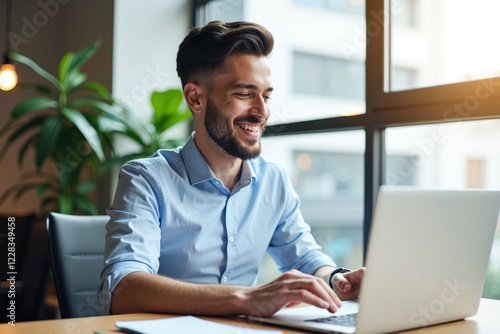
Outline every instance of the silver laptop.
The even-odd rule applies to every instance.
[[[250,317],[253,321],[269,323],[327,333],[386,333],[448,322],[474,315],[478,310],[500,208],[500,191],[476,190],[427,190],[382,186],[379,191],[370,236],[366,261],[367,268],[358,301],[344,301],[340,310],[334,314],[312,306],[283,309],[270,317]],[[355,324],[335,324],[350,318],[355,318]]]

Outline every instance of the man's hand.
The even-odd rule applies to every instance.
[[[360,290],[360,286],[366,269],[367,268],[363,267],[361,268],[350,272],[344,273],[338,273],[333,276],[331,282],[334,292],[339,296],[341,300],[345,300],[354,299],[358,298]]]
[[[303,303],[314,305],[318,307],[326,309],[331,312],[335,312],[341,306],[341,302],[339,298],[326,283],[323,279],[302,273],[296,270],[292,270],[285,273],[272,281],[243,292],[241,297],[246,309],[243,313],[252,315],[263,316],[270,316],[282,308],[293,306]]]

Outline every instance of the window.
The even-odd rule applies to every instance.
[[[360,0],[294,0],[295,4],[307,6],[320,9],[328,9],[337,11],[341,12],[345,14],[350,14],[360,16],[364,16],[364,1]]]
[[[392,7],[390,20],[395,23],[391,25],[390,38],[390,64],[392,75],[395,68],[404,64],[415,69],[421,74],[411,87],[399,85],[395,82],[390,88],[393,92],[404,89],[426,87],[473,80],[488,77],[500,71],[500,41],[495,35],[500,7],[500,2],[493,0],[459,0],[455,1],[403,0],[392,0]],[[409,26],[401,25],[402,22],[414,22]]]
[[[365,71],[364,62],[304,53],[300,52],[294,52],[293,66],[294,70],[293,85],[293,92],[300,94],[319,95],[341,99],[353,100],[353,102],[363,102],[365,98],[364,91]]]

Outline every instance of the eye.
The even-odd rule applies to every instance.
[[[264,101],[267,102],[271,99],[271,96],[263,96]]]
[[[249,99],[253,96],[249,93],[244,93],[240,92],[242,93],[235,93],[236,96],[241,99]]]

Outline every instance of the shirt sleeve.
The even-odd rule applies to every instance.
[[[97,289],[99,302],[104,314],[110,314],[111,295],[122,278],[133,272],[157,273],[159,266],[160,242],[160,201],[161,193],[148,173],[147,166],[133,162],[125,165],[121,170],[113,204],[107,211],[111,218],[106,227],[106,235],[103,270],[101,274],[101,281]]]
[[[323,266],[336,266],[332,258],[323,252],[320,246],[316,241],[311,233],[310,226],[304,220],[300,210],[300,200],[284,170],[282,170],[281,175],[283,186],[283,193],[280,195],[283,197],[284,209],[281,219],[277,226],[271,241],[268,251],[279,266],[282,272],[295,269],[308,274],[312,274],[319,268]]]

